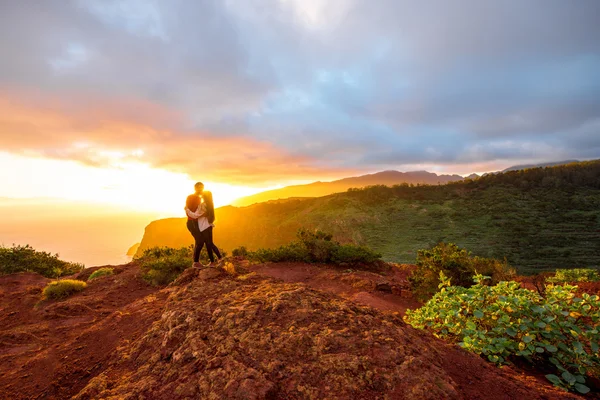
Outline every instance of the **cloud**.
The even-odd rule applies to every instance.
[[[147,103],[130,101],[108,104],[80,97],[78,102],[66,102],[30,93],[26,96],[0,94],[0,131],[5,132],[0,137],[0,147],[5,151],[28,156],[70,160],[75,160],[87,165],[117,167],[125,163],[136,162],[192,175],[201,175],[207,180],[250,185],[269,185],[285,179],[305,180],[319,173],[334,177],[354,172],[350,169],[326,167],[322,169],[318,166],[318,160],[305,156],[291,154],[266,142],[243,136],[218,137],[207,132],[177,130],[183,123],[179,114]]]
[[[40,3],[0,1],[0,48],[4,56],[0,68],[1,107],[12,112],[1,117],[2,145],[15,151],[100,164],[108,158],[80,145],[87,141],[106,152],[117,151],[128,154],[144,147],[144,158],[155,165],[188,172],[204,167],[218,177],[233,176],[245,182],[304,177],[422,165],[453,166],[511,164],[515,161],[600,157],[598,122],[600,118],[600,26],[597,22],[600,6],[597,0],[580,0],[576,8],[561,0],[483,2],[474,0],[416,2],[395,0],[382,0],[375,3],[356,0],[149,1],[131,0],[48,0]],[[199,146],[212,149],[201,161],[189,158],[189,149]]]

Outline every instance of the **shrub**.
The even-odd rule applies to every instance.
[[[353,264],[353,265],[362,263],[367,264],[372,264],[381,260],[381,255],[366,247],[346,244],[342,245],[339,245],[335,250],[332,256],[332,262],[338,264]]]
[[[85,282],[77,280],[65,279],[51,282],[45,287],[42,293],[45,299],[60,299],[68,297],[72,295],[85,289],[88,286]]]
[[[248,258],[263,262],[295,262],[318,263],[343,264],[358,265],[373,264],[381,259],[381,255],[365,247],[359,246],[352,244],[341,244],[332,240],[332,235],[319,231],[309,231],[301,228],[297,235],[298,240],[277,248],[271,249],[260,249],[254,252],[248,252]]]
[[[187,268],[191,266],[192,260],[192,248],[188,247],[184,247],[177,249],[165,247],[153,247],[145,250],[142,255],[137,259],[140,263],[143,273],[142,277],[153,285],[157,286],[166,285],[174,280]]]
[[[113,268],[100,268],[92,273],[88,278],[89,279],[86,280],[91,281],[100,277],[109,275],[113,275],[114,271],[113,272]]]
[[[57,278],[62,276],[71,275],[81,271],[84,267],[83,264],[67,262],[59,259],[57,254],[52,255],[51,253],[41,251],[37,251],[28,245],[22,246],[18,245],[8,248],[0,245],[0,275],[11,274],[21,272],[34,272],[49,278]]]
[[[554,277],[547,278],[547,281],[551,283],[558,283],[581,282],[595,282],[600,281],[600,275],[597,270],[591,269],[557,269]]]
[[[237,248],[232,251],[232,255],[235,257],[247,257],[248,255],[248,251],[246,247],[244,246],[240,246],[242,247]]]
[[[449,286],[449,280],[441,273],[441,291],[433,296],[422,308],[407,312],[405,320],[416,328],[430,330],[435,336],[457,343],[464,348],[482,356],[497,364],[507,363],[518,356],[532,363],[541,363],[545,367],[552,366],[558,372],[545,376],[556,385],[586,393],[589,389],[584,384],[586,375],[597,375],[600,371],[599,343],[600,303],[598,296],[585,294],[578,297],[576,293],[577,287],[568,285],[561,286],[547,285],[545,298],[533,291],[521,288],[518,282],[501,282],[494,286],[483,285],[483,279],[490,277],[477,276],[475,285],[469,288],[458,286]]]
[[[492,284],[509,279],[515,275],[514,269],[510,268],[506,262],[476,256],[472,256],[470,252],[451,243],[441,243],[431,249],[423,249],[418,251],[417,258],[417,268],[409,278],[414,292],[419,298],[428,298],[436,292],[440,283],[439,277],[441,272],[450,279],[453,285],[468,287],[472,285],[474,276],[479,273],[490,276]]]

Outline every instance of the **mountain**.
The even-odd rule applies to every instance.
[[[540,168],[557,166],[580,162],[577,160],[564,160],[566,161],[548,162],[549,163],[532,164],[520,165],[512,166],[501,171],[499,172],[505,172],[521,170],[533,168]]]
[[[417,250],[429,247],[440,241],[453,242],[472,251],[476,255],[505,259],[523,273],[565,267],[591,267],[600,265],[600,160],[546,168],[539,168],[488,175],[475,180],[462,181],[441,185],[412,187],[408,186],[385,187],[381,186],[352,190],[322,197],[263,203],[241,208],[230,206],[218,208],[214,243],[228,251],[243,245],[252,250],[283,245],[293,240],[299,228],[319,229],[332,233],[337,241],[363,244],[381,253],[387,261],[414,263]],[[190,245],[192,241],[183,217],[153,221],[147,226],[137,253],[154,246],[180,247]]]
[[[126,253],[127,256],[134,256],[136,253],[140,245],[140,243],[137,243],[130,247]]]
[[[396,171],[383,171],[377,173],[354,177],[346,178],[330,182],[316,182],[308,184],[291,186],[267,191],[241,198],[233,202],[232,205],[240,207],[273,200],[293,198],[316,197],[326,196],[333,193],[344,192],[351,188],[360,188],[368,186],[379,185],[393,186],[404,183],[411,184],[428,184],[432,185],[443,184],[464,179],[461,175],[439,175],[425,171],[402,172]]]

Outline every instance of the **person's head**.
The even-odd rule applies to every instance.
[[[203,192],[204,188],[204,184],[201,182],[197,182],[194,186],[195,190],[195,194],[197,195],[201,195]]]
[[[208,219],[209,223],[213,223],[215,220],[214,204],[213,199],[212,193],[209,191],[205,191],[202,193],[202,197],[206,205],[206,209],[207,211],[206,216]]]

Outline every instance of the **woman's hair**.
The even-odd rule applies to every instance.
[[[209,191],[204,191],[202,195],[205,203],[206,205],[206,216],[208,220],[208,222],[212,224],[215,220],[215,215],[213,197],[211,192]]]

